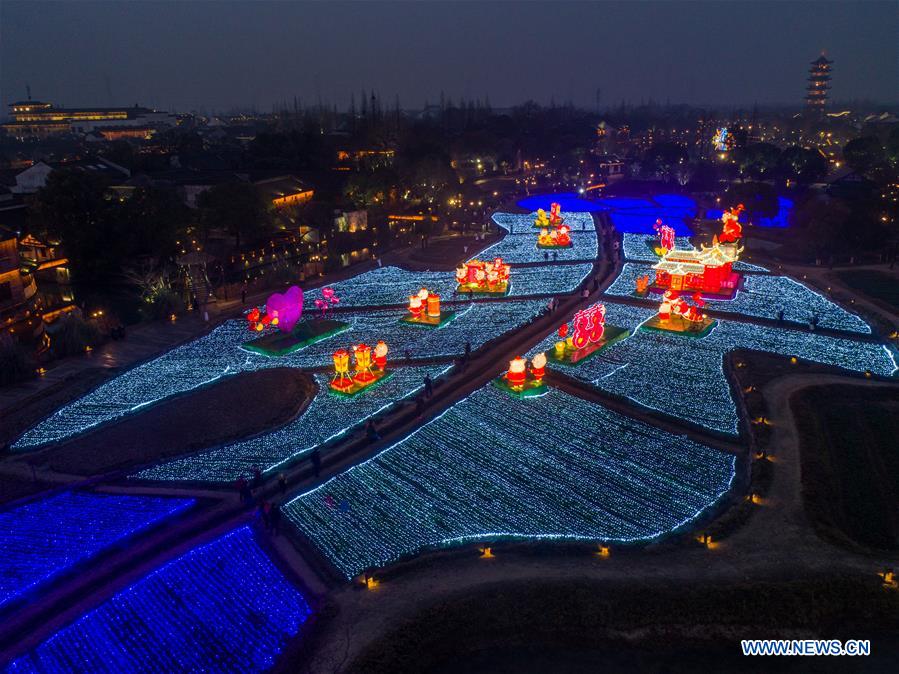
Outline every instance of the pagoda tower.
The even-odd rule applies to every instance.
[[[823,53],[810,65],[807,90],[805,101],[808,111],[820,117],[824,116],[827,94],[830,88],[831,72],[833,61],[826,58]]]

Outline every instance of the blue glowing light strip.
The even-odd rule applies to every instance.
[[[261,672],[269,670],[289,639],[296,635],[312,612],[307,602],[259,548],[249,527],[244,527],[193,550],[153,572],[61,630],[26,655],[12,662],[6,671],[10,674],[87,672],[117,674],[137,672],[165,674],[200,672]]]
[[[195,500],[146,496],[117,495],[67,491],[30,503],[0,513],[0,607],[58,574],[94,556],[115,544],[192,506]]]

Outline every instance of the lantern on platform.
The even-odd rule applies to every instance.
[[[425,288],[421,288],[419,292],[418,293],[418,297],[423,301],[421,302],[426,302],[429,296],[429,291]]]
[[[441,314],[440,305],[440,296],[437,294],[430,294],[427,299],[427,316],[435,318],[439,318]]]
[[[556,359],[560,359],[564,358],[566,346],[566,341],[559,341],[554,344],[554,351]]]
[[[332,381],[332,383],[338,382],[342,384],[344,380],[349,379],[349,353],[344,349],[339,349],[332,354],[335,371],[335,375]]]
[[[358,382],[367,382],[375,378],[371,370],[372,361],[371,358],[371,348],[367,345],[363,343],[353,347],[353,351],[355,360],[355,374],[354,379]]]
[[[409,306],[408,308],[413,318],[418,318],[421,312],[422,308],[422,300],[419,295],[413,295],[409,297]]]
[[[377,342],[374,352],[374,361],[376,366],[382,371],[386,369],[388,346],[383,340]]]
[[[526,362],[524,358],[519,356],[510,361],[509,368],[506,377],[510,386],[515,387],[519,387],[524,385],[526,376]]]
[[[545,374],[545,368],[547,360],[545,353],[537,353],[532,360],[532,373],[536,382],[540,384]]]

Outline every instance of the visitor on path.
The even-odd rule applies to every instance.
[[[380,439],[380,436],[377,430],[375,423],[373,419],[368,421],[366,428],[366,435],[367,439],[370,444]]]
[[[268,501],[264,501],[259,503],[258,511],[263,521],[266,531],[270,530],[270,513],[271,505]]]
[[[590,293],[589,289],[585,288],[584,288],[581,293],[582,299],[588,299],[590,294]]]
[[[468,245],[464,245],[463,247],[463,251],[464,255],[467,255],[469,246]]]
[[[279,491],[283,494],[286,492],[287,486],[287,482],[285,474],[282,471],[278,476]]]
[[[209,322],[209,315],[207,310],[204,310],[203,315],[204,319],[204,323],[208,324]]]
[[[598,291],[599,287],[599,281],[598,277],[594,278],[593,285],[593,289],[592,287],[593,292],[594,292]]]
[[[547,263],[549,260],[549,253],[548,251],[544,251],[544,259]]]
[[[263,483],[263,478],[262,473],[259,467],[255,466],[253,469],[252,489],[255,490],[261,487]]]
[[[784,320],[784,315],[785,313],[783,308],[779,308],[777,312],[777,320],[782,323]]]
[[[241,301],[242,305],[246,305],[246,298],[247,292],[245,284],[242,288],[241,293]]]
[[[246,498],[247,486],[248,486],[246,478],[244,476],[240,476],[235,482],[235,486],[239,494],[241,503],[246,503]]]
[[[382,261],[380,257],[378,258],[377,259],[377,264],[378,268],[382,268]]]
[[[313,467],[314,477],[318,478],[320,474],[321,464],[321,457],[319,449],[316,447],[311,454],[311,462]]]
[[[425,395],[429,400],[433,394],[433,384],[431,379],[429,375],[425,375],[424,382],[424,387]]]

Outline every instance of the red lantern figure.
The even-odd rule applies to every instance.
[[[375,364],[380,370],[384,371],[386,367],[388,348],[386,344],[383,340],[377,342],[374,352],[374,360]]]
[[[409,310],[413,318],[418,318],[421,313],[422,307],[422,302],[421,298],[417,295],[413,295],[409,297]]]
[[[567,323],[566,323],[559,327],[558,331],[558,335],[560,339],[565,339],[568,335],[569,331],[569,327]]]
[[[524,386],[526,375],[526,362],[524,358],[519,356],[510,361],[509,369],[506,375],[506,378],[510,386],[515,387],[520,387]]]
[[[542,380],[545,374],[545,368],[547,360],[545,353],[537,353],[532,360],[532,374],[536,383],[539,384]]]
[[[556,227],[562,224],[563,220],[561,216],[561,208],[560,203],[551,203],[550,214],[550,224]]]

